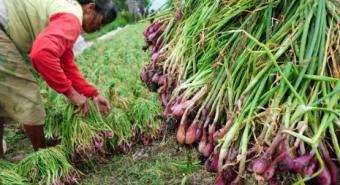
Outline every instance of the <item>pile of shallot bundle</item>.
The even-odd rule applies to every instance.
[[[340,125],[340,44],[339,3],[334,0],[299,0],[291,1],[277,0],[265,1],[261,0],[201,1],[185,0],[187,1],[172,1],[172,5],[151,25],[144,32],[147,42],[153,46],[151,61],[142,71],[141,78],[151,89],[158,92],[165,108],[164,116],[178,119],[177,139],[180,144],[197,144],[199,152],[207,158],[206,165],[208,170],[219,174],[215,184],[242,184],[246,170],[260,180],[264,180],[272,184],[278,184],[278,178],[285,174],[293,174],[298,184],[311,180],[319,184],[339,184],[340,149],[339,145]]]

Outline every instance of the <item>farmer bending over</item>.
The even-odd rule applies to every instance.
[[[116,17],[116,12],[111,0],[80,0],[76,1],[70,0],[0,0],[0,111],[0,158],[4,157],[2,142],[3,138],[4,126],[9,120],[13,120],[23,124],[24,128],[28,135],[35,151],[45,147],[45,143],[43,127],[45,118],[45,113],[38,85],[20,53],[28,53],[34,67],[50,87],[56,91],[65,95],[72,104],[76,105],[85,115],[88,111],[87,97],[93,99],[102,114],[106,114],[109,108],[109,104],[106,98],[101,95],[98,90],[88,83],[80,73],[74,61],[73,46],[83,29],[87,32],[93,32],[98,30],[101,26],[113,21]]]

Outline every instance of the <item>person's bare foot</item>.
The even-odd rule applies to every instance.
[[[20,162],[21,161],[26,157],[23,153],[20,153],[14,156],[10,159],[10,162],[15,163],[15,164]]]

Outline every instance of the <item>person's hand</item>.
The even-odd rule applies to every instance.
[[[87,98],[84,96],[80,94],[77,91],[76,92],[72,86],[71,89],[72,87],[70,95],[67,96],[68,99],[70,103],[77,106],[77,108],[74,112],[74,114],[81,112],[82,113],[84,117],[88,115],[90,109],[88,104],[87,102]]]
[[[110,108],[109,101],[104,97],[100,94],[93,99],[95,102],[98,109],[104,117],[105,116],[108,114]]]

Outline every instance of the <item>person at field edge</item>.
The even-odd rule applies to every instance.
[[[29,137],[34,150],[46,147],[43,128],[45,117],[45,113],[38,85],[21,54],[22,53],[29,53],[29,57],[35,70],[39,73],[49,86],[56,91],[63,94],[68,98],[69,102],[77,106],[80,111],[85,115],[89,112],[89,107],[87,101],[88,98],[93,99],[96,104],[99,111],[104,115],[108,113],[109,109],[109,103],[106,98],[101,95],[99,91],[86,81],[79,71],[74,61],[73,46],[76,40],[82,31],[89,32],[97,31],[102,26],[115,20],[117,13],[111,0],[0,0],[0,111],[0,158],[4,158],[3,145],[3,141],[4,125],[12,120],[16,121],[23,125],[26,132]]]

